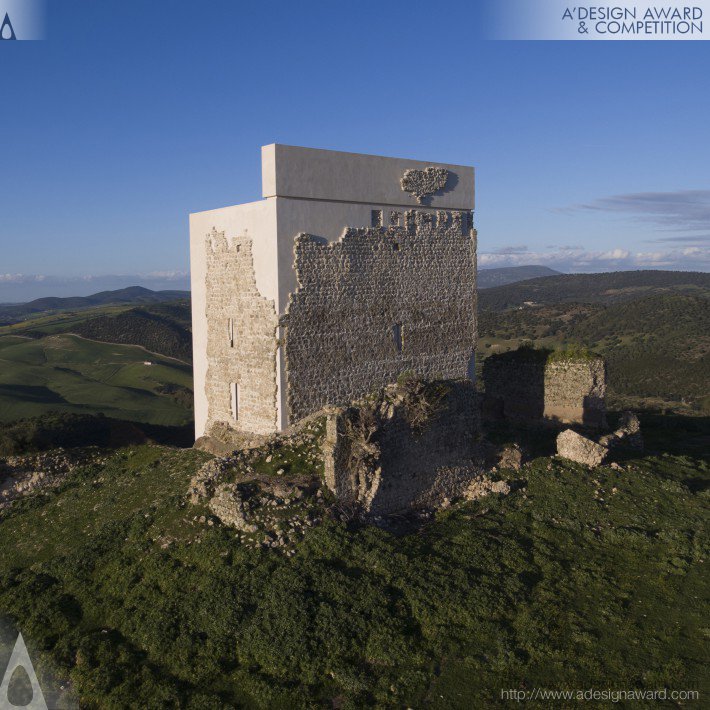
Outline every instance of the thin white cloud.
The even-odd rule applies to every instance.
[[[710,190],[681,190],[672,192],[651,192],[624,194],[600,198],[588,203],[580,204],[554,210],[563,213],[570,213],[582,211],[605,212],[624,216],[633,221],[649,225],[655,232],[675,232],[675,236],[654,238],[647,241],[682,243],[692,244],[707,241],[710,228]],[[698,231],[706,234],[698,235]]]
[[[183,280],[189,276],[189,271],[182,271],[172,270],[170,271],[154,271],[142,275],[145,279],[154,278],[164,280]]]
[[[548,266],[564,272],[588,272],[645,269],[660,269],[705,271],[710,270],[710,249],[691,245],[689,247],[650,251],[633,251],[622,248],[617,248],[601,251],[586,250],[579,247],[558,247],[543,251],[528,251],[521,253],[507,253],[500,249],[490,253],[482,252],[479,256],[479,265],[484,268],[538,264]]]
[[[5,283],[22,283],[42,281],[47,278],[43,275],[28,275],[17,273],[15,274],[7,273],[5,274],[0,274],[0,282]]]

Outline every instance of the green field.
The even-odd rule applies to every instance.
[[[101,306],[81,311],[66,311],[32,314],[26,316],[24,320],[7,325],[0,326],[0,335],[20,335],[29,332],[40,332],[46,334],[50,334],[69,331],[73,325],[84,323],[88,318],[104,315],[110,316],[117,315],[131,309],[133,306],[129,304],[121,305]]]
[[[86,340],[75,335],[64,334],[35,339],[13,335],[0,336],[0,421],[9,421],[42,414],[50,410],[79,413],[100,413],[122,419],[153,424],[182,425],[191,420],[192,411],[174,398],[159,393],[163,385],[174,385],[188,391],[192,386],[191,367],[183,362],[151,353],[138,346],[117,345]],[[144,361],[153,362],[149,367]]]

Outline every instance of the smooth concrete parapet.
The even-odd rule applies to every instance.
[[[435,208],[472,210],[474,206],[474,167],[299,147],[277,144],[262,147],[262,185],[264,197],[287,197],[327,201],[369,203],[415,208],[422,205]],[[449,174],[444,188],[427,196],[423,202],[402,188],[401,181],[406,170],[425,170],[432,167],[446,169]]]

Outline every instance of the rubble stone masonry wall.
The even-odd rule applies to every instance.
[[[297,236],[295,247],[295,267],[299,284],[281,323],[285,326],[284,349],[287,373],[289,419],[291,423],[328,405],[346,404],[396,380],[400,373],[411,370],[428,379],[462,379],[472,374],[476,339],[476,297],[475,278],[476,236],[470,211],[387,211],[382,215],[373,215],[373,228],[348,228],[340,241],[330,244],[309,235]]]
[[[408,423],[405,406],[386,398],[376,404],[367,437],[362,436],[363,428],[358,426],[363,417],[363,409],[372,408],[373,404],[359,404],[352,407],[331,410],[327,418],[324,451],[326,484],[339,500],[356,502],[370,515],[384,515],[420,507],[434,507],[463,495],[468,485],[483,472],[483,460],[479,443],[480,422],[475,386],[471,381],[446,382],[447,394],[438,412],[420,432]]]
[[[484,363],[483,378],[485,388],[484,411],[488,417],[525,422],[544,421],[581,424],[597,427],[605,425],[605,406],[606,376],[604,360],[600,357],[577,357],[540,350],[520,350],[489,357]]]
[[[545,418],[566,423],[578,422],[589,426],[600,427],[606,425],[605,410],[605,398],[606,384],[605,363],[601,357],[583,360],[553,360],[546,365],[544,380],[545,402],[544,414]]]
[[[207,434],[212,433],[227,425],[231,429],[259,434],[268,434],[276,430],[277,408],[276,360],[278,319],[273,301],[263,298],[257,289],[253,267],[251,239],[241,236],[228,241],[224,232],[213,231],[206,239],[207,269],[206,286],[207,350],[208,367],[205,386],[208,404]]]

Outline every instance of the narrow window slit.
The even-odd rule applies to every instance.
[[[232,417],[234,421],[238,421],[239,417],[239,387],[238,383],[231,383],[230,390],[231,407],[231,411]]]
[[[403,340],[402,323],[394,323],[391,330],[392,332],[393,343],[398,354],[402,354],[403,344]]]

